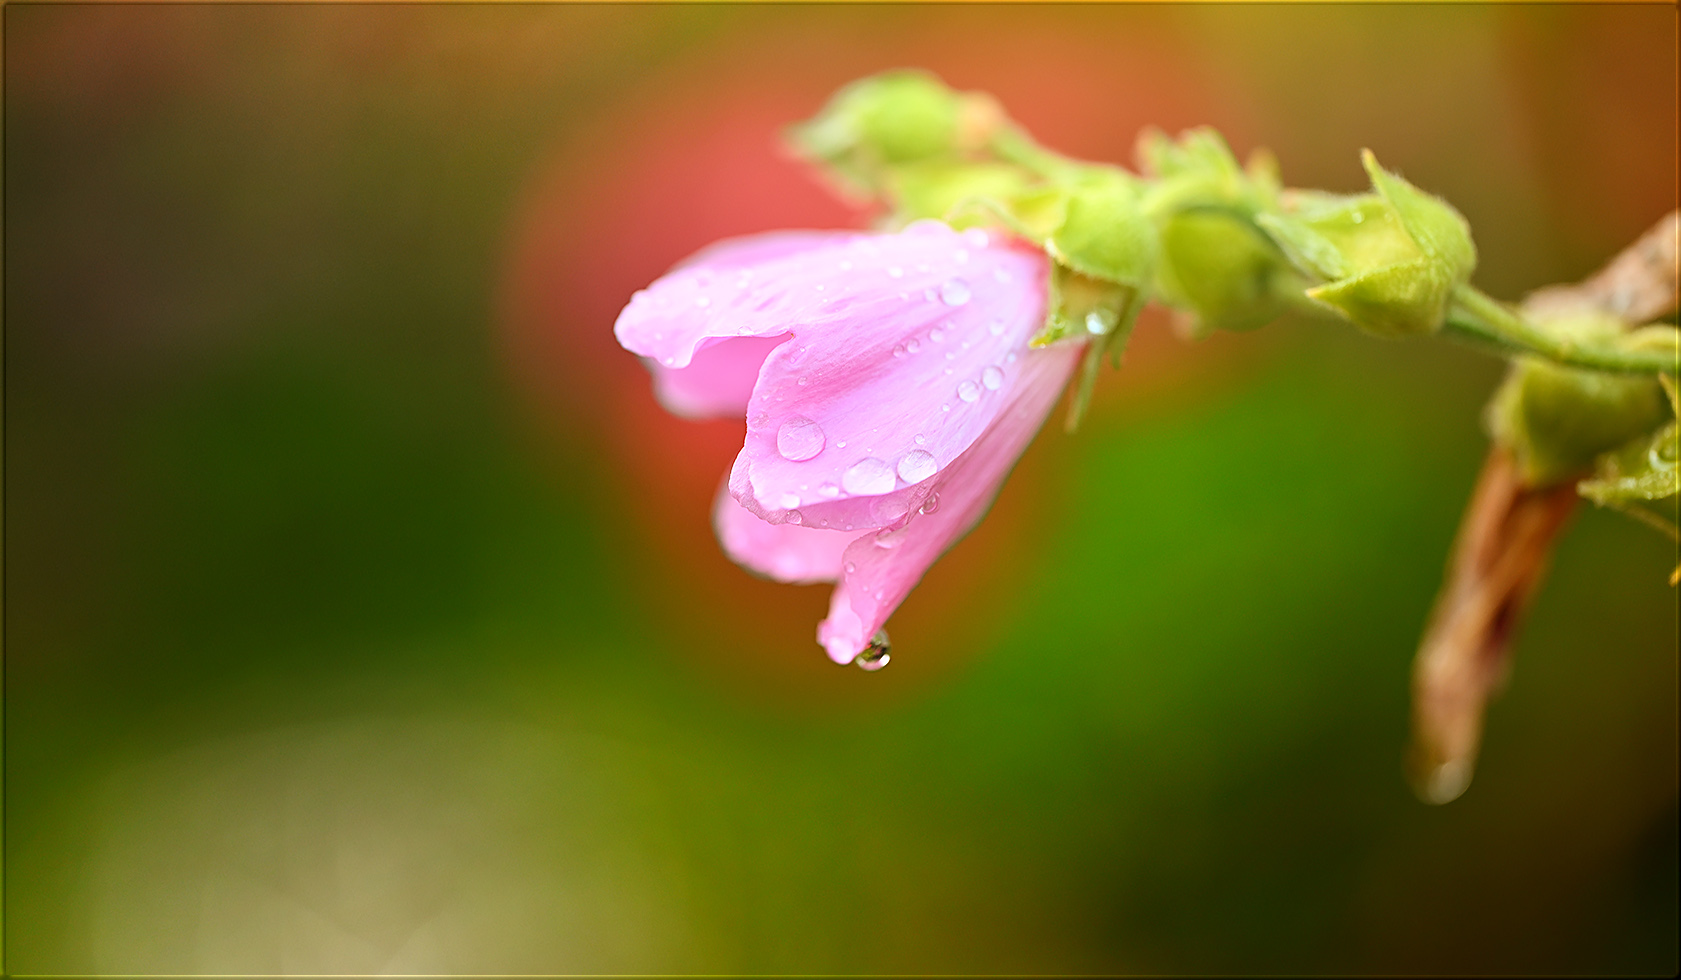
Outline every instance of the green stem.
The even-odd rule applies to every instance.
[[[1444,329],[1450,334],[1483,345],[1492,345],[1511,352],[1536,354],[1566,365],[1616,373],[1677,374],[1677,353],[1645,350],[1629,350],[1597,345],[1582,344],[1548,333],[1525,319],[1509,307],[1467,284],[1456,288]]]
[[[1007,123],[1000,127],[991,139],[991,149],[1001,160],[1022,167],[1040,178],[1053,179],[1083,166],[1079,162],[1044,148],[1013,124]]]

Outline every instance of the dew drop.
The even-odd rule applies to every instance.
[[[953,278],[942,284],[939,291],[941,300],[947,305],[955,307],[964,305],[970,300],[971,294],[968,284],[960,278]]]
[[[1088,332],[1094,335],[1102,335],[1108,332],[1109,325],[1105,318],[1098,312],[1094,311],[1088,313],[1085,318],[1085,326]]]
[[[857,571],[855,562],[847,561],[844,566],[844,569],[847,574],[853,574]]]
[[[892,278],[902,278],[904,273],[902,268],[896,266],[887,268],[887,274]]]
[[[896,547],[899,542],[893,529],[885,528],[877,533],[873,542],[875,546],[880,548],[889,549]]]
[[[803,515],[797,510],[790,510],[787,514],[785,518],[786,523],[792,524],[797,526],[803,524]]]
[[[921,434],[916,434],[914,437],[914,442],[918,445],[926,445],[926,437]]]
[[[824,448],[825,436],[820,426],[815,422],[802,416],[795,416],[785,421],[779,428],[776,441],[779,454],[791,461],[804,461],[817,456]]]
[[[874,672],[890,664],[890,640],[884,628],[876,633],[868,646],[853,659],[853,664],[866,671]]]
[[[939,504],[939,498],[937,493],[931,493],[919,507],[919,513],[926,515],[931,514],[937,511]]]
[[[1364,214],[1355,209],[1350,216],[1352,223],[1357,224],[1363,223],[1364,219]]]
[[[838,496],[841,492],[840,487],[832,483],[826,482],[819,484],[817,489],[818,494],[829,499]]]
[[[800,503],[800,499],[798,495],[790,492],[781,494],[778,501],[780,507],[784,509],[792,509],[797,507]]]
[[[916,449],[905,454],[897,463],[897,475],[908,484],[918,483],[934,475],[938,469],[937,459],[926,450]]]
[[[937,343],[943,341],[945,335],[943,329],[936,327],[931,329],[929,335],[931,341]]]
[[[802,386],[806,385],[808,381],[807,377],[802,376],[797,379],[797,385]]]
[[[702,296],[697,298],[694,303],[698,307],[704,308],[710,306],[710,298]]]
[[[954,360],[958,355],[958,351],[948,351],[945,356],[947,360]]]
[[[749,420],[750,427],[755,428],[761,428],[766,425],[769,419],[767,414],[763,412],[759,412],[754,414]]]
[[[1012,352],[1006,355],[1006,363],[1013,363],[1016,361],[1017,357],[1015,353]]]
[[[923,296],[926,301],[931,303],[936,301],[936,293],[934,289],[928,288],[923,291]]]
[[[921,347],[920,340],[912,339],[904,346],[908,353],[913,354],[917,353]]]
[[[972,403],[978,400],[980,396],[980,387],[971,380],[965,380],[958,385],[957,394],[963,401]]]
[[[963,234],[964,241],[971,247],[978,249],[984,249],[989,243],[989,238],[987,234],[984,230],[977,228],[972,228],[967,230]]]
[[[988,324],[988,330],[991,335],[998,336],[1003,333],[1006,325],[1004,320],[1000,318],[995,318]]]
[[[966,249],[958,249],[954,254],[953,259],[956,264],[967,264],[970,255]]]
[[[989,390],[999,390],[1002,386],[1004,379],[1003,371],[998,366],[988,366],[982,372],[982,383]]]
[[[826,290],[826,285],[822,283],[819,283],[814,286],[815,290],[820,292]]]
[[[893,357],[904,357],[906,353],[906,349],[904,345],[895,345],[891,352]]]
[[[894,472],[883,460],[873,457],[865,457],[846,470],[842,477],[842,485],[847,492],[859,495],[877,495],[891,492],[895,486]]]
[[[1007,284],[1012,281],[1012,277],[1009,272],[1002,268],[998,268],[993,270],[993,276],[996,281],[1003,284]]]

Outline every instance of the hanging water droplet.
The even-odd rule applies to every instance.
[[[1094,335],[1102,335],[1108,332],[1110,326],[1106,318],[1096,311],[1092,311],[1085,316],[1085,325],[1088,332]]]
[[[897,546],[898,542],[894,529],[889,528],[885,528],[877,532],[873,542],[876,547],[887,549],[891,549]]]
[[[818,485],[817,490],[818,494],[824,497],[831,498],[838,496],[841,492],[840,487],[833,483],[825,482]]]
[[[931,514],[937,511],[939,504],[939,498],[937,493],[930,493],[924,502],[919,506],[919,513],[926,515]]]
[[[803,524],[803,516],[799,510],[790,510],[785,518],[786,523],[792,524],[797,526]]]
[[[978,400],[980,396],[980,387],[971,380],[965,380],[959,384],[957,391],[959,397],[966,402],[974,402]]]
[[[852,662],[863,670],[872,672],[887,666],[890,661],[890,641],[886,630],[882,629],[875,634],[868,646],[856,656]]]
[[[908,484],[918,483],[934,475],[938,469],[937,459],[926,450],[916,449],[905,454],[897,464],[897,475]]]
[[[824,448],[825,436],[820,426],[809,418],[795,416],[785,421],[779,428],[776,441],[779,454],[791,461],[804,461],[817,456]]]
[[[953,278],[942,284],[940,288],[940,299],[949,306],[962,306],[970,300],[971,294],[968,284],[961,278]]]
[[[892,278],[902,278],[904,273],[902,268],[896,266],[887,268],[887,274]]]
[[[1004,379],[1003,371],[998,366],[988,366],[982,372],[982,383],[988,390],[999,390],[1002,386]]]
[[[778,501],[781,508],[786,509],[791,509],[796,507],[800,504],[800,499],[798,495],[790,492],[781,494]]]
[[[914,354],[920,350],[921,346],[920,342],[916,339],[912,339],[905,344],[907,352]]]
[[[896,484],[893,470],[883,460],[873,457],[866,457],[854,464],[843,473],[842,485],[847,492],[859,495],[871,496],[891,492]]]

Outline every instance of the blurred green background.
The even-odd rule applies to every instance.
[[[1051,147],[1126,162],[1140,126],[1218,125],[1238,149],[1272,146],[1290,184],[1357,190],[1361,146],[1468,215],[1484,258],[1476,281],[1498,296],[1583,276],[1676,203],[1676,16],[1673,7],[6,6],[5,15],[5,964],[8,972],[1548,972],[1672,973],[1678,968],[1676,605],[1671,544],[1620,516],[1583,511],[1558,549],[1468,795],[1443,809],[1415,803],[1401,777],[1410,659],[1484,446],[1477,416],[1501,365],[1445,343],[1390,344],[1301,323],[1187,346],[1150,318],[1080,434],[1043,433],[984,525],[936,567],[893,621],[894,665],[878,675],[832,667],[812,639],[828,593],[751,579],[719,555],[706,516],[741,426],[667,418],[609,328],[625,298],[689,251],[728,233],[858,222],[777,149],[776,134],[854,76],[909,64],[992,93]]]

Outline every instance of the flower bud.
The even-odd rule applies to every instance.
[[[1656,376],[1617,374],[1567,367],[1534,356],[1519,358],[1489,406],[1487,422],[1494,440],[1513,449],[1522,481],[1530,487],[1553,485],[1589,469],[1597,457],[1657,428],[1670,413]],[[1619,320],[1600,314],[1581,314],[1549,323],[1549,328],[1575,340],[1598,343],[1614,342],[1623,335]]]
[[[789,138],[796,151],[825,165],[854,189],[871,195],[881,189],[889,169],[901,165],[952,156],[968,141],[980,138],[967,123],[987,114],[970,111],[988,100],[955,92],[930,73],[898,69],[862,79],[842,88],[813,119],[790,129]]]
[[[1299,192],[1288,199],[1282,212],[1262,214],[1256,220],[1300,268],[1330,281],[1306,291],[1308,296],[1367,331],[1380,336],[1401,337],[1429,334],[1441,328],[1453,289],[1467,281],[1475,263],[1475,251],[1466,222],[1448,203],[1421,191],[1398,176],[1382,169],[1368,150],[1362,156],[1376,194],[1343,197]]]
[[[1288,294],[1299,294],[1306,283],[1290,267],[1276,246],[1251,224],[1227,212],[1212,210],[1184,210],[1167,219],[1161,228],[1161,261],[1156,281],[1161,298],[1170,305],[1190,312],[1194,318],[1193,333],[1199,335],[1215,329],[1250,330],[1272,322],[1289,309]]]

